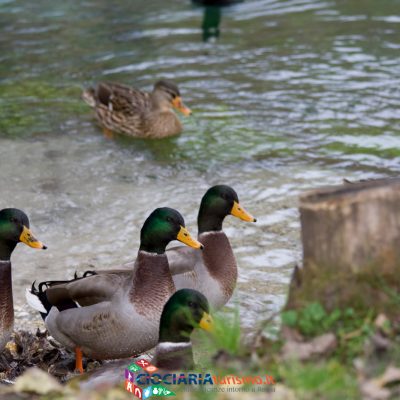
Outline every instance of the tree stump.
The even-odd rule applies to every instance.
[[[400,179],[396,178],[355,183],[320,189],[308,192],[300,197],[300,209],[303,251],[303,268],[296,268],[290,287],[287,308],[300,308],[311,301],[318,301],[328,310],[345,307],[362,308],[372,308],[377,311],[398,312],[400,303]]]

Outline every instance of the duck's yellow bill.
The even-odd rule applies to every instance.
[[[214,323],[213,319],[209,313],[204,312],[201,320],[199,324],[200,328],[201,328],[206,331],[211,332],[215,331],[214,330]]]
[[[189,116],[192,112],[189,108],[184,105],[180,96],[177,96],[172,102],[173,107],[179,111],[186,116]]]
[[[244,221],[251,222],[256,222],[256,219],[242,207],[241,206],[240,204],[235,201],[230,214]]]
[[[185,227],[181,226],[180,230],[177,236],[177,240],[178,240],[187,245],[193,248],[198,249],[203,249],[203,245],[191,236],[187,229]]]
[[[47,247],[41,242],[36,239],[30,230],[30,229],[25,226],[24,226],[21,234],[19,240],[30,247],[38,249],[46,249]]]

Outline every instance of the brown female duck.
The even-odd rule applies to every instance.
[[[40,249],[46,249],[46,247],[34,237],[29,229],[29,220],[25,213],[18,209],[8,208],[0,211],[0,304],[0,350],[1,352],[9,339],[13,329],[14,319],[12,284],[11,265],[10,257],[12,253],[19,242],[24,243],[30,247]]]
[[[84,91],[82,96],[85,102],[95,109],[97,118],[103,127],[106,136],[112,137],[112,133],[116,132],[130,136],[144,138],[164,138],[179,134],[182,130],[182,126],[173,109],[178,110],[185,115],[190,115],[192,111],[183,104],[178,86],[170,80],[159,80],[154,86],[153,91],[149,93],[124,85],[109,82],[99,83],[96,88],[89,88]]]

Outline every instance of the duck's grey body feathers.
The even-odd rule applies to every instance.
[[[153,347],[157,344],[160,317],[165,303],[175,290],[169,270],[167,257],[163,254],[151,254],[140,250],[133,270],[121,270],[117,273],[113,272],[106,272],[52,287],[46,290],[49,297],[59,302],[66,299],[74,300],[82,307],[68,309],[60,312],[56,307],[52,307],[46,319],[46,325],[52,336],[62,344],[72,349],[79,346],[84,354],[90,357],[98,359],[114,359],[136,355]]]

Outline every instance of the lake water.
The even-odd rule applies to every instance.
[[[21,245],[13,255],[13,280],[18,326],[42,326],[39,317],[25,305],[24,288],[34,280],[67,278],[91,265],[104,268],[132,260],[136,255],[141,224],[153,209],[160,206],[171,206],[181,210],[191,231],[196,232],[196,217],[200,198],[210,185],[225,183],[235,188],[243,205],[258,218],[257,224],[247,224],[231,217],[227,218],[224,226],[236,254],[240,270],[237,296],[244,328],[253,328],[256,322],[269,316],[283,305],[293,265],[302,259],[297,203],[298,194],[321,185],[341,183],[343,178],[356,179],[398,175],[400,168],[400,0],[345,0],[327,1],[305,0],[250,0],[220,9],[202,7],[183,0],[127,1],[123,2],[39,0],[34,2],[0,0],[0,183],[1,187],[0,208],[13,206],[24,209],[30,217],[33,232],[50,247],[46,252],[35,251]],[[100,80],[113,80],[147,89],[161,77],[177,80],[186,103],[195,112],[192,118],[182,118],[186,130],[175,139],[149,141],[121,138],[110,140],[103,137],[90,110],[80,99],[81,89]]]

